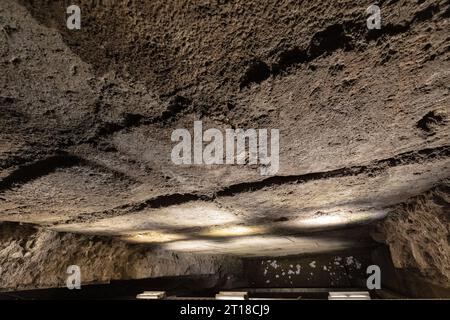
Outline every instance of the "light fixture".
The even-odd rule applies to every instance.
[[[371,300],[369,292],[365,291],[366,292],[329,292],[328,300]]]
[[[142,293],[137,295],[136,298],[138,299],[149,300],[153,300],[164,299],[166,296],[166,292],[164,291],[145,291]]]
[[[215,295],[216,300],[247,300],[248,298],[248,293],[246,292],[230,292],[222,291]]]

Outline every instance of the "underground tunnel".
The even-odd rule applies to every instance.
[[[245,300],[272,299],[395,299],[450,298],[450,1],[412,1],[214,0],[91,1],[1,0],[0,11],[0,300],[52,299],[241,299]]]

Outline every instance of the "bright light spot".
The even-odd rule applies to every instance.
[[[125,241],[135,243],[162,243],[182,240],[187,238],[184,235],[180,234],[162,232],[158,231],[152,231],[148,232],[132,235],[124,236],[121,238]]]
[[[343,226],[351,224],[366,223],[373,221],[379,220],[385,216],[386,212],[377,210],[371,210],[355,212],[350,208],[344,208],[337,211],[326,212],[322,215],[318,215],[310,217],[302,218],[297,219],[289,222],[290,224],[295,226],[301,228],[309,229],[331,227],[331,228],[336,227]]]
[[[188,204],[184,205],[176,206],[159,210],[149,218],[147,214],[147,220],[156,222],[175,227],[203,227],[223,224],[234,223],[237,221],[237,217],[231,212],[221,209],[212,204],[200,204],[202,205],[194,204],[195,205]]]
[[[191,252],[211,252],[220,251],[221,247],[215,246],[215,242],[203,240],[185,240],[187,241],[182,241],[170,242],[164,245],[165,249],[174,251]]]
[[[260,234],[266,232],[267,228],[263,226],[229,226],[225,227],[214,228],[207,231],[202,232],[201,235],[206,236],[216,237],[239,236],[244,236],[249,235]]]
[[[337,225],[347,223],[348,221],[349,220],[344,217],[333,215],[325,215],[323,216],[319,216],[300,220],[299,223],[308,226],[314,227],[329,226]]]

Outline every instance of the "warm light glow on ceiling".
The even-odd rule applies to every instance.
[[[250,235],[260,234],[266,232],[267,232],[267,227],[261,226],[244,226],[236,225],[234,226],[230,226],[214,228],[208,230],[201,233],[202,236],[221,237],[243,236]]]
[[[247,256],[252,255],[254,256],[286,254],[286,253],[297,254],[313,252],[326,252],[334,250],[343,249],[353,245],[352,240],[323,238],[311,236],[278,236],[254,235],[252,236],[243,236],[231,238],[226,241],[202,240],[192,240],[176,241],[163,244],[163,248],[167,250],[174,251],[204,253],[214,253],[243,255]]]
[[[164,243],[173,241],[177,241],[187,239],[183,234],[169,233],[161,231],[150,231],[148,232],[131,235],[124,236],[121,238],[125,241],[135,243]]]
[[[345,217],[334,215],[325,215],[321,216],[318,216],[299,220],[299,224],[301,224],[307,226],[315,227],[328,226],[333,226],[346,223],[349,222],[349,219]]]
[[[295,220],[289,221],[290,226],[294,226],[300,229],[319,228],[334,227],[338,227],[347,225],[351,224],[366,223],[377,220],[382,218],[386,215],[386,211],[372,210],[363,211],[355,212],[350,208],[344,208],[336,211],[325,212],[321,215],[317,215],[309,217],[299,218]]]

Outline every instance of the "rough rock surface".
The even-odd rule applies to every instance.
[[[380,220],[395,206],[432,189],[450,177],[450,63],[449,26],[450,4],[448,0],[378,1],[382,15],[382,30],[369,31],[366,27],[366,9],[373,1],[260,0],[144,1],[79,1],[82,8],[82,30],[74,31],[66,29],[65,1],[1,0],[0,9],[0,221],[31,222],[53,230],[113,236],[132,242],[146,243],[177,251],[252,255],[311,253],[369,244],[369,231],[363,228],[347,229]],[[258,165],[178,166],[171,162],[171,133],[177,128],[192,128],[194,120],[202,120],[205,128],[275,128],[280,130],[280,171],[273,177],[261,177]],[[444,240],[437,242],[434,260],[446,262]]]
[[[8,223],[0,223],[0,291],[10,291],[39,288],[64,287],[68,277],[67,268],[72,265],[80,266],[82,286],[95,283],[107,283],[112,280],[119,280],[152,278],[174,276],[205,275],[213,275],[218,279],[235,275],[239,275],[242,271],[241,260],[232,257],[185,254],[179,254],[151,248],[140,245],[127,244],[121,241],[92,236],[77,235],[61,233]]]
[[[411,199],[405,203],[397,207],[381,222],[377,226],[376,236],[381,236],[380,240],[389,245],[393,263],[396,268],[410,270],[420,277],[438,285],[450,288],[450,209],[450,186],[448,182],[431,190],[425,194]]]

